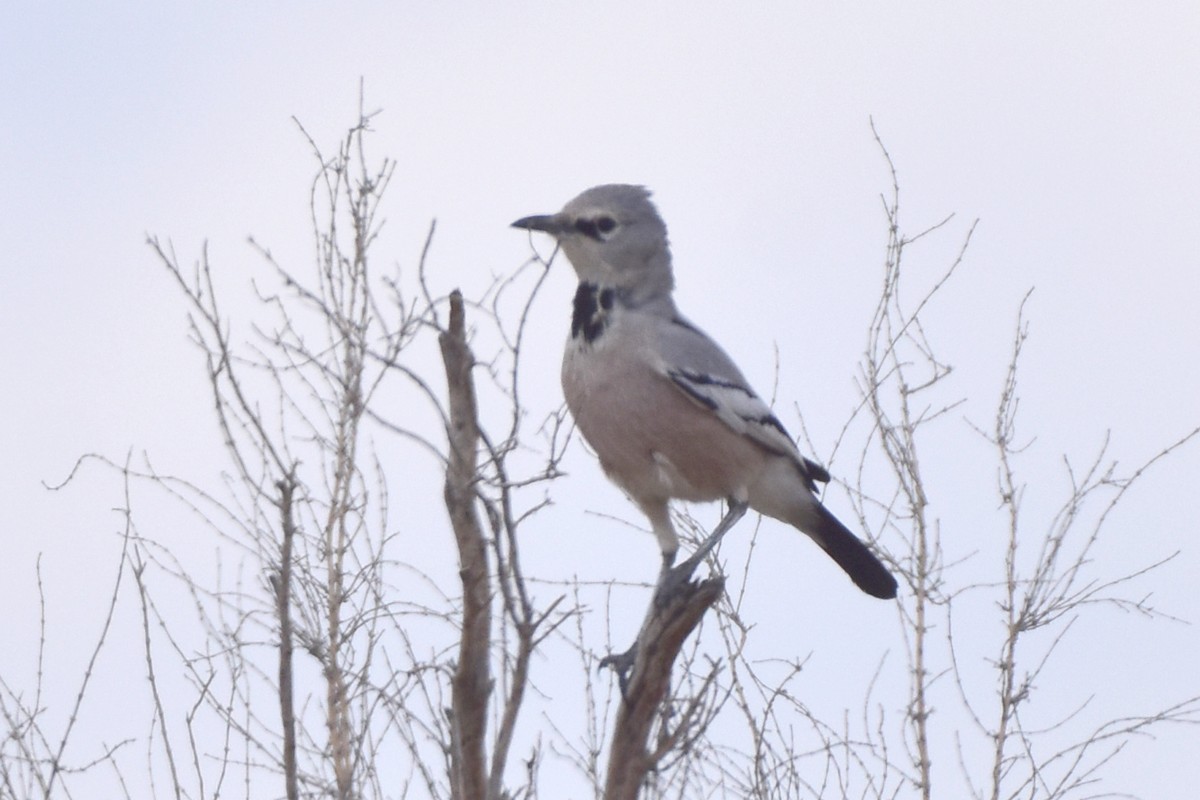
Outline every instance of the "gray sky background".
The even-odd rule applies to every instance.
[[[1196,244],[1200,206],[1200,6],[1194,2],[942,4],[486,4],[192,4],[11,3],[0,12],[0,226],[5,262],[0,300],[3,435],[0,597],[5,616],[0,672],[11,684],[32,679],[37,642],[37,559],[49,601],[50,679],[67,688],[86,658],[78,643],[95,634],[118,556],[120,485],[99,473],[59,494],[41,488],[64,478],[80,453],[146,452],[161,469],[206,480],[223,466],[198,353],[186,341],[184,305],[144,242],[147,233],[169,238],[185,263],[206,243],[236,313],[249,311],[249,277],[266,273],[245,239],[250,235],[302,270],[309,256],[307,193],[314,165],[293,116],[329,151],[356,115],[360,77],[375,118],[371,149],[398,161],[377,258],[412,269],[431,218],[439,222],[430,264],[434,286],[476,292],[529,257],[528,238],[506,226],[520,215],[554,211],[584,187],[608,181],[649,185],[672,232],[681,309],[727,347],[762,392],[772,386],[778,347],[780,416],[794,429],[799,406],[823,460],[857,399],[853,375],[878,287],[885,232],[879,197],[890,185],[868,123],[872,116],[900,172],[903,217],[912,232],[957,213],[945,231],[908,254],[916,283],[933,278],[975,218],[981,219],[964,266],[931,320],[966,405],[929,461],[944,538],[959,556],[1000,531],[985,448],[963,420],[989,424],[1022,295],[1036,286],[1026,312],[1032,326],[1021,378],[1023,429],[1036,440],[1022,458],[1032,513],[1049,506],[1067,486],[1061,455],[1086,462],[1111,430],[1111,455],[1130,469],[1200,423],[1200,274]],[[811,687],[833,711],[859,702],[854,693],[887,649],[902,664],[893,611],[857,595],[807,542],[764,524],[749,608],[785,659],[813,653]],[[1200,640],[1194,626],[1108,614],[1073,631],[1055,678],[1072,691],[1083,677],[1118,691],[1114,714],[1133,713],[1199,693]],[[1156,469],[1121,509],[1098,561],[1119,570],[1182,552],[1141,586],[1161,609],[1191,623],[1200,620],[1195,444]],[[555,577],[650,579],[658,558],[650,535],[582,514],[584,508],[643,522],[577,445],[569,476],[530,551],[531,565]],[[1195,796],[1197,732],[1183,728],[1137,744],[1114,771],[1111,787],[1165,800]],[[533,394],[549,409],[561,402],[556,373],[573,278],[559,262],[535,313],[545,339],[531,352]],[[153,532],[198,555],[216,547],[185,525]],[[953,743],[940,742],[938,766],[954,771]]]

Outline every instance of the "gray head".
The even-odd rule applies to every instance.
[[[546,232],[556,237],[581,281],[624,289],[627,297],[638,304],[670,295],[673,282],[666,227],[650,199],[649,190],[637,185],[611,184],[590,188],[572,200],[557,214],[525,217],[513,223],[513,227]]]

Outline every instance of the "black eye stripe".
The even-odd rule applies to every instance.
[[[616,220],[609,216],[603,215],[592,219],[581,217],[576,219],[574,223],[576,230],[590,238],[601,240],[608,234],[612,232],[617,226]]]
[[[584,218],[580,218],[575,221],[575,228],[581,233],[595,239],[599,239],[600,237],[595,224],[592,220]]]

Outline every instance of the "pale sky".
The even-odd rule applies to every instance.
[[[82,453],[146,453],[161,469],[215,482],[223,462],[198,352],[187,342],[184,304],[144,243],[147,233],[170,239],[188,264],[206,241],[235,313],[250,313],[249,277],[265,273],[245,239],[251,235],[302,270],[311,246],[306,205],[314,164],[293,117],[330,151],[356,114],[360,77],[375,117],[371,149],[398,162],[377,259],[411,269],[431,219],[438,221],[430,269],[436,288],[478,292],[529,257],[528,237],[507,227],[518,216],[552,211],[593,183],[634,182],[650,186],[671,231],[680,308],[724,345],[764,394],[772,387],[778,347],[780,417],[793,429],[799,405],[823,461],[857,397],[853,380],[878,286],[885,231],[879,197],[890,185],[868,123],[872,117],[900,172],[903,217],[912,232],[957,213],[943,235],[910,254],[916,283],[935,274],[974,218],[980,221],[965,263],[931,321],[967,406],[947,427],[947,450],[928,454],[944,537],[959,556],[977,551],[978,519],[996,522],[985,460],[970,488],[957,483],[986,452],[965,422],[989,423],[1021,297],[1033,286],[1022,385],[1023,430],[1036,439],[1022,459],[1033,511],[1063,496],[1062,455],[1086,462],[1111,430],[1111,456],[1130,469],[1200,423],[1200,224],[1200,6],[1194,2],[1110,3],[574,4],[287,4],[9,3],[0,12],[0,227],[6,265],[0,298],[3,438],[0,599],[6,612],[0,673],[10,686],[32,685],[38,636],[36,560],[47,595],[51,684],[68,693],[85,663],[119,556],[121,486],[99,471],[64,492],[48,493]],[[781,659],[812,654],[814,706],[852,709],[884,650],[902,667],[894,611],[858,596],[810,545],[766,522],[757,547],[774,548],[749,589],[749,607]],[[1113,715],[1135,713],[1199,694],[1200,639],[1194,626],[1103,614],[1072,632],[1047,692],[1063,702],[1114,691]],[[1200,623],[1196,443],[1154,470],[1115,518],[1098,562],[1114,571],[1182,552],[1139,586],[1167,614]],[[650,534],[584,514],[589,510],[644,524],[580,446],[529,562],[552,578],[651,580],[659,558]],[[1164,800],[1191,798],[1200,779],[1197,730],[1183,728],[1137,743],[1109,773],[1107,788]],[[561,403],[556,374],[574,276],[558,262],[536,310],[544,341],[530,353],[532,389],[545,409]],[[144,530],[197,554],[214,551],[203,530]],[[941,741],[936,764],[955,775],[953,742]]]

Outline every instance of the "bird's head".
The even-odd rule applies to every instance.
[[[557,214],[528,216],[511,223],[513,227],[549,233],[557,239],[581,281],[622,288],[635,301],[642,302],[670,294],[673,284],[666,227],[650,199],[649,190],[637,185],[611,184],[590,188],[572,200]]]

